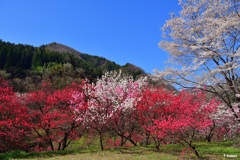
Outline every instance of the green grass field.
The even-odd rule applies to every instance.
[[[157,152],[154,146],[140,147],[141,146],[135,147],[121,147],[116,149],[112,148],[109,148],[101,152],[97,145],[94,145],[85,147],[80,145],[81,141],[80,143],[73,144],[68,150],[63,151],[59,151],[51,152],[53,151],[43,152],[37,152],[27,153],[22,151],[5,153],[0,154],[0,159],[35,159],[58,160],[65,160],[69,159],[74,160],[181,160],[179,159],[188,160],[197,159],[191,151],[183,146],[179,144],[175,144],[163,145],[160,152]],[[229,159],[240,160],[240,148],[234,147],[233,142],[226,141],[228,142],[215,142],[211,143],[203,142],[198,142],[196,146],[199,152],[203,159],[214,160],[225,160]],[[237,158],[232,158],[224,157],[224,153],[226,155],[237,155]],[[80,146],[77,148],[77,144]]]

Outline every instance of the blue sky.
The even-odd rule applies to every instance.
[[[158,43],[161,39],[161,28],[164,24],[166,20],[170,18],[169,12],[179,12],[180,8],[177,0],[37,0],[0,0],[0,39],[14,43],[29,44],[35,46],[56,42],[67,45],[81,52],[104,57],[119,64],[123,65],[127,63],[131,63],[142,68],[150,74],[154,68],[164,70],[164,63],[167,59],[167,54],[158,47]]]

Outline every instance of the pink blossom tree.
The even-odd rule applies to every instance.
[[[226,105],[222,104],[217,108],[217,112],[212,115],[211,116],[215,126],[215,130],[212,131],[219,135],[220,136],[221,134],[221,137],[218,137],[224,140],[231,139],[236,139],[240,133],[240,124],[235,121],[237,121],[235,117],[232,114],[232,112]],[[232,106],[238,116],[240,116],[240,112],[238,110],[238,105],[236,104]]]

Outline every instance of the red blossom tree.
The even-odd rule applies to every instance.
[[[209,115],[214,112],[219,103],[214,100],[209,101],[206,96],[206,95],[199,91],[191,91],[191,93],[187,91],[183,91],[176,93],[162,89],[156,88],[146,89],[143,93],[143,97],[138,104],[138,114],[140,118],[140,122],[145,130],[146,135],[151,135],[155,142],[156,148],[160,151],[160,144],[164,142],[173,142],[171,141],[179,142],[181,141],[193,150],[197,157],[200,157],[196,149],[194,144],[192,143],[198,133],[213,123]]]
[[[12,90],[12,89],[13,88],[8,86],[8,82],[2,79],[0,79],[0,130],[0,152],[7,151],[24,149],[25,151],[28,147],[28,136],[30,133],[30,126],[28,122],[29,118],[27,112],[27,110],[21,102],[20,100]]]
[[[145,136],[144,140],[146,145],[150,144],[150,137],[154,140],[157,150],[160,150],[160,144],[166,139],[169,134],[170,128],[173,132],[175,130],[174,125],[172,120],[171,122],[171,116],[176,113],[174,113],[174,109],[175,108],[171,107],[171,104],[173,93],[169,91],[159,88],[146,88],[143,92],[142,98],[140,102],[138,103],[137,108],[139,120],[139,122],[142,126],[145,132]]]
[[[85,128],[85,116],[87,109],[87,105],[84,94],[83,95],[82,85],[74,84],[61,90],[51,90],[51,84],[47,83],[43,83],[41,89],[28,94],[26,101],[28,106],[30,110],[30,114],[32,126],[32,128],[35,133],[36,150],[43,150],[47,149],[56,150],[63,150],[69,145],[71,141],[81,137]]]
[[[199,159],[201,157],[200,156],[193,141],[198,137],[202,137],[201,136],[202,131],[209,127],[213,125],[213,120],[212,120],[210,115],[214,114],[216,112],[216,108],[218,107],[220,103],[215,99],[213,99],[209,100],[206,95],[206,94],[201,91],[197,90],[193,90],[190,92],[186,91],[182,91],[177,95],[175,100],[173,106],[179,106],[181,118],[180,119],[182,124],[179,129],[174,139],[178,139],[189,147]]]

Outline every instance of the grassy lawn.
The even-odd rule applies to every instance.
[[[135,147],[123,147],[115,149],[111,148],[104,150],[106,151],[101,151],[96,147],[91,146],[87,148],[70,149],[65,151],[53,152],[39,152],[27,153],[22,151],[16,152],[11,152],[3,154],[0,154],[0,159],[35,159],[58,160],[65,160],[69,159],[76,160],[166,160],[193,159],[197,159],[189,149],[184,149],[183,145],[177,144],[172,144],[168,145],[163,145],[160,152],[157,152],[154,146],[140,147],[141,146]],[[240,159],[240,148],[234,147],[232,142],[217,142],[209,143],[197,142],[197,149],[202,157],[204,159],[215,160]],[[224,154],[233,155],[237,155],[237,158],[224,158]]]

